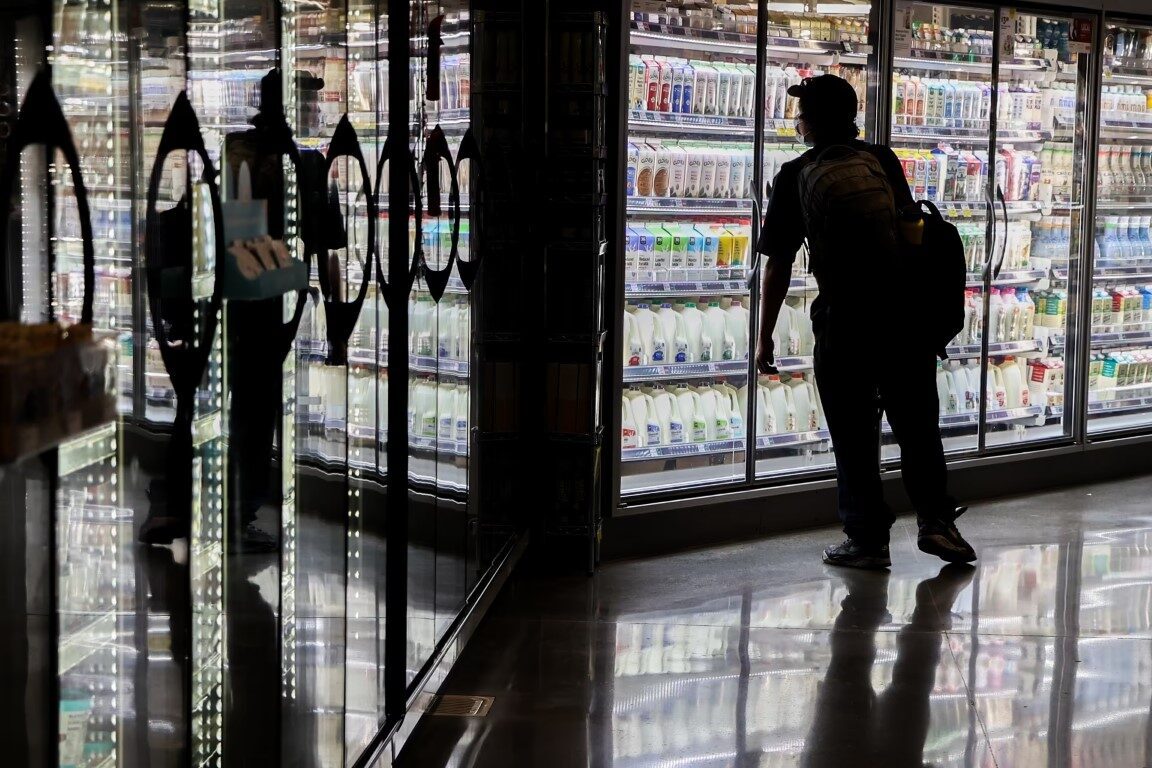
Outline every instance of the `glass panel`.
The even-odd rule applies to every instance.
[[[832,73],[849,81],[858,93],[860,137],[870,140],[867,97],[869,89],[868,72],[871,56],[869,20],[872,4],[862,2],[837,5],[835,15],[773,11],[770,4],[765,57],[764,154],[764,201],[769,201],[772,185],[781,165],[807,151],[795,132],[797,100],[786,95],[787,88],[806,77]],[[828,466],[835,462],[813,370],[814,338],[809,308],[817,293],[804,248],[795,261],[790,291],[773,333],[779,375],[759,376],[755,392],[756,476],[768,476]]]
[[[899,3],[896,14],[892,95],[891,145],[901,161],[915,200],[931,199],[958,228],[965,245],[968,265],[967,319],[965,328],[948,348],[949,360],[937,372],[941,406],[941,428],[945,451],[954,452],[977,449],[979,436],[980,388],[984,300],[983,279],[990,231],[987,200],[992,99],[992,56],[994,12],[982,9],[956,8],[918,3]],[[895,458],[900,453],[886,421],[883,426],[884,458]],[[1037,349],[1026,341],[1009,345],[1010,350]]]
[[[1103,87],[1100,96],[1100,145],[1098,149],[1097,191],[1090,357],[1086,362],[1088,379],[1088,430],[1093,433],[1152,424],[1152,165],[1152,27],[1113,23],[1106,26]]]
[[[607,405],[622,410],[621,490],[624,494],[744,479],[745,471],[750,297],[746,280],[752,237],[756,42],[756,6],[730,6],[708,1],[690,15],[676,11],[651,13],[634,4],[629,47],[625,304],[622,317],[623,401]]]
[[[1064,418],[1065,368],[1076,371],[1074,350],[1065,347],[1065,338],[1075,338],[1077,281],[1083,214],[1085,167],[1085,101],[1089,55],[1070,50],[1075,21],[1067,17],[1002,12],[1003,47],[998,86],[998,116],[995,138],[995,205],[999,209],[986,329],[989,345],[985,445],[994,446],[1071,434],[1071,419]]]

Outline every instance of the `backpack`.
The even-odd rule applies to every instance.
[[[869,152],[844,145],[833,145],[821,151],[799,171],[799,191],[809,249],[810,267],[824,293],[835,302],[836,293],[858,293],[862,287],[881,282],[895,267],[899,244],[897,229],[898,215],[891,183],[879,161]],[[880,254],[889,263],[877,264],[873,259]],[[860,258],[862,245],[866,247],[869,258]]]
[[[915,269],[919,284],[930,286],[934,299],[924,305],[924,327],[940,358],[947,359],[946,347],[962,332],[966,322],[965,297],[967,278],[967,267],[964,244],[956,226],[945,219],[930,200],[917,201],[911,211],[923,218],[922,241],[918,244],[906,242],[902,244],[908,269]]]

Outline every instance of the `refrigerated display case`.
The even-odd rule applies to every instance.
[[[1080,439],[1078,378],[1089,366],[1077,344],[1089,323],[1078,311],[1086,289],[1079,273],[1089,236],[1084,217],[1094,115],[1088,95],[1097,62],[1092,43],[1096,19],[1068,12],[900,1],[885,19],[868,4],[839,4],[822,14],[778,12],[771,4],[657,11],[638,1],[629,16],[626,115],[623,263],[624,312],[620,313],[620,497],[657,499],[710,485],[773,482],[830,472],[834,459],[812,370],[813,335],[808,311],[816,292],[803,248],[796,261],[791,290],[773,333],[780,374],[756,376],[752,364],[759,291],[746,280],[757,259],[737,233],[734,265],[717,236],[718,268],[702,275],[697,254],[712,232],[744,228],[754,245],[777,168],[805,151],[796,141],[787,86],[805,76],[834,72],[859,91],[861,138],[884,137],[902,162],[915,198],[931,200],[960,231],[968,262],[967,321],[937,371],[942,436],[949,455],[983,454]],[[737,173],[729,155],[750,152],[756,161],[757,188],[704,200],[698,187],[679,197],[676,192],[693,181],[691,158],[721,159],[729,185]],[[740,67],[755,69],[760,80],[748,112],[731,111],[732,94],[743,82]],[[881,429],[881,455],[890,465],[900,453],[886,420]],[[1097,341],[1135,347],[1141,338],[1123,333]],[[707,101],[714,68],[718,103],[725,94],[727,113]],[[1125,360],[1125,383],[1137,383],[1138,362]],[[1124,46],[1142,62],[1143,52],[1133,32]],[[873,52],[881,41],[889,59],[879,62]],[[1135,109],[1136,97],[1126,85],[1125,103]],[[687,157],[683,174],[676,165],[681,152]]]
[[[896,4],[890,142],[903,164],[914,198],[932,200],[959,229],[969,264],[966,328],[953,341],[937,373],[941,429],[947,451],[957,453],[1072,435],[1073,419],[1064,409],[1075,386],[1076,352],[1064,342],[1076,330],[1077,274],[1082,238],[1087,148],[1086,96],[1092,56],[1068,42],[1074,19],[1066,15],[920,3]],[[885,423],[885,456],[899,455]]]
[[[830,72],[846,77],[859,91],[862,128],[867,119],[870,4],[842,4],[834,14],[770,12],[765,30],[758,30],[758,4],[706,4],[702,9],[652,12],[639,1],[633,5],[628,33],[626,185],[626,222],[624,234],[624,309],[621,330],[621,492],[630,494],[744,480],[751,462],[757,475],[771,475],[828,465],[830,448],[811,371],[811,332],[805,333],[806,305],[815,284],[798,272],[779,330],[780,376],[753,377],[756,293],[749,285],[756,266],[754,248],[765,191],[780,164],[800,153],[786,88],[806,76]],[[777,400],[784,414],[777,419]]]
[[[1095,234],[1093,238],[1089,356],[1086,361],[1088,428],[1090,434],[1144,427],[1152,423],[1152,317],[1149,313],[1152,275],[1152,108],[1152,25],[1109,20],[1104,27],[1103,76],[1099,99],[1100,124],[1097,157]]]

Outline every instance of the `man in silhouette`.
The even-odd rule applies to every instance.
[[[919,520],[918,548],[952,562],[972,562],[977,555],[956,529],[955,520],[963,511],[947,493],[947,472],[938,424],[939,410],[936,386],[936,349],[923,335],[906,300],[915,281],[915,265],[899,264],[897,211],[914,203],[901,166],[891,149],[857,140],[857,93],[848,82],[834,75],[821,75],[789,87],[788,93],[799,100],[795,130],[810,150],[782,166],[774,181],[758,249],[767,259],[762,278],[757,365],[760,374],[774,373],[774,328],[788,292],[796,254],[807,241],[811,270],[820,292],[811,309],[815,337],[815,377],[836,457],[839,513],[848,539],[824,550],[825,563],[862,568],[890,567],[889,530],[895,518],[884,501],[879,469],[880,413],[884,411],[901,449],[903,481]]]

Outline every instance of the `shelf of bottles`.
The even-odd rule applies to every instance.
[[[622,491],[626,493],[687,484],[742,479],[744,475],[750,329],[748,277],[753,223],[757,14],[755,4],[706,5],[697,16],[682,15],[673,9],[655,14],[636,2],[631,13],[628,84],[627,195],[622,424]]]
[[[118,428],[113,422],[65,442],[59,450],[56,516],[57,536],[57,609],[59,617],[58,671],[60,686],[60,759],[62,765],[95,766],[117,764],[123,727],[122,716],[130,702],[129,650],[120,640],[131,628],[129,598],[133,575],[125,557],[125,547],[131,542],[133,515],[121,500]]]
[[[131,412],[134,383],[132,372],[133,295],[132,290],[133,243],[132,208],[128,197],[132,180],[126,39],[115,28],[110,17],[115,13],[113,0],[88,0],[82,3],[56,3],[54,9],[56,44],[52,50],[53,85],[75,141],[87,190],[94,236],[95,276],[94,325],[118,334],[122,368],[118,373],[118,407],[121,412]],[[55,196],[54,240],[57,263],[55,282],[58,316],[65,322],[77,322],[84,294],[81,232],[72,178],[61,158],[50,170]]]
[[[1003,56],[997,80],[992,67],[994,12],[903,2],[897,6],[897,30],[893,64],[892,145],[903,166],[915,199],[931,199],[959,229],[968,259],[967,322],[936,373],[945,446],[950,452],[975,449],[982,429],[989,445],[1065,434],[1064,416],[1064,347],[1049,343],[1066,332],[1070,271],[1075,271],[1076,228],[1083,202],[1079,177],[1084,154],[1076,139],[1084,81],[1078,54],[1068,49],[1069,20],[1021,13],[1003,31],[1012,54]],[[988,216],[993,216],[992,266],[985,283]],[[987,377],[988,407],[982,426],[979,419],[981,374]],[[991,137],[993,88],[997,96],[996,134]],[[982,335],[988,334],[989,360],[981,360]],[[998,194],[985,204],[990,174]],[[895,446],[885,446],[886,456],[896,456]]]
[[[1097,151],[1098,172],[1096,182],[1097,208],[1094,243],[1090,355],[1087,361],[1089,433],[1097,433],[1152,424],[1152,27],[1110,24],[1106,25],[1100,112],[1100,141]]]

